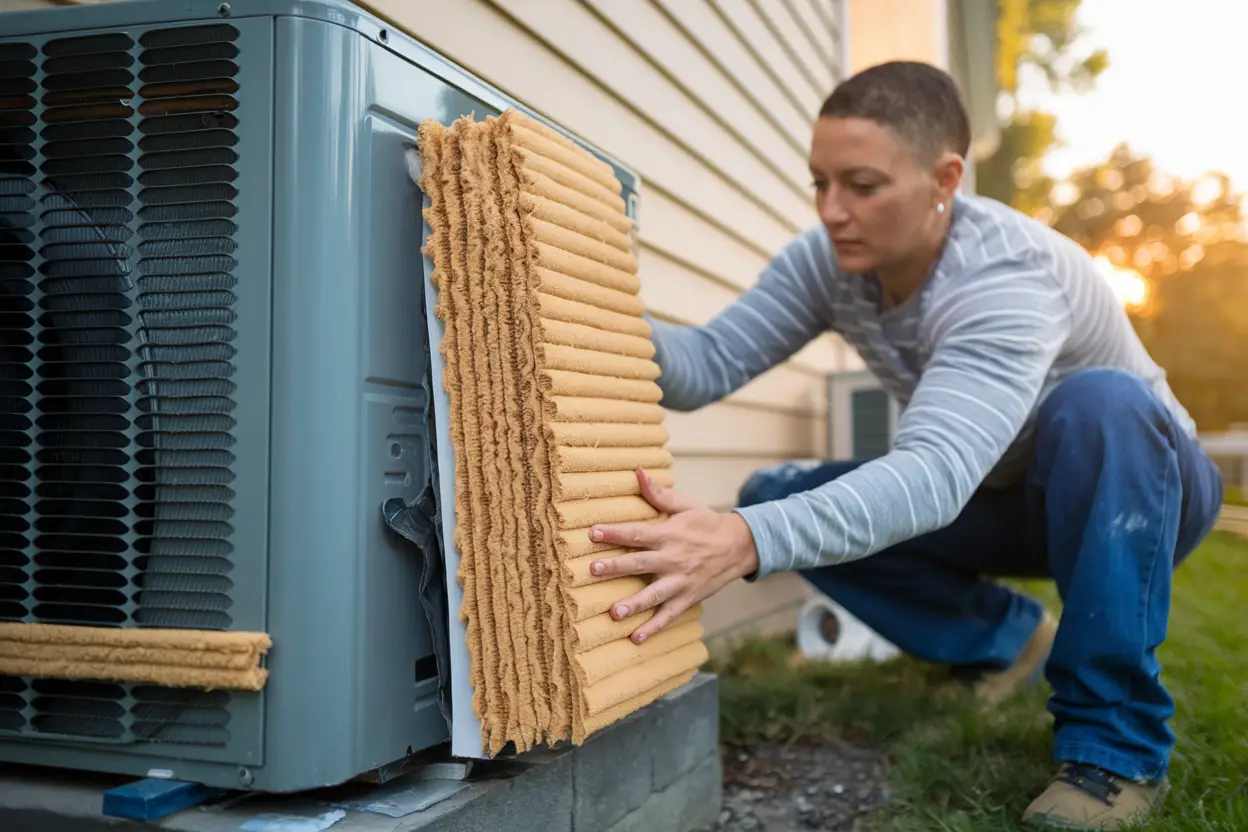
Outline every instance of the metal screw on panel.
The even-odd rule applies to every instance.
[[[222,3],[218,8],[217,12],[220,17],[225,18],[230,16],[231,12],[231,6],[227,3]]]
[[[381,29],[378,36],[380,41],[383,43],[387,43],[389,38],[388,29]]]
[[[241,784],[248,787],[254,783],[254,775],[246,766],[240,766],[238,770],[238,778]]]

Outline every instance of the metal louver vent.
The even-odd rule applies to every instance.
[[[234,367],[235,207],[237,98],[235,28],[219,26],[153,31],[141,36],[140,106],[139,193],[138,302],[144,344],[139,347],[137,488],[138,586],[136,624],[221,630],[229,627],[232,473]]]
[[[42,45],[0,44],[0,619],[85,625],[226,629],[231,626],[234,409],[237,129],[237,29],[221,24],[57,39]],[[0,731],[17,730],[118,742],[139,741],[226,745],[229,695],[122,685],[0,678]]]

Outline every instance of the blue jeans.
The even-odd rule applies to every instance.
[[[1142,381],[1122,372],[1097,369],[1074,374],[1054,388],[1038,410],[1033,454],[1028,472],[1013,488],[979,490],[953,524],[858,561],[801,572],[813,585],[909,655],[935,663],[986,668],[1004,668],[1016,659],[1042,616],[1041,605],[987,577],[1052,578],[1063,601],[1063,614],[1045,673],[1054,691],[1048,707],[1055,719],[1054,759],[1096,765],[1132,779],[1157,780],[1165,774],[1175,737],[1167,724],[1176,707],[1161,681],[1156,649],[1166,638],[1173,571],[1211,530],[1222,503],[1222,483],[1217,469]],[[806,491],[841,476],[861,463],[829,462],[814,466],[785,465],[754,474],[740,492],[742,506]]]

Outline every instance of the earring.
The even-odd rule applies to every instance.
[[[945,205],[942,201],[942,203],[938,203],[937,208],[937,212],[943,214],[945,211]]]

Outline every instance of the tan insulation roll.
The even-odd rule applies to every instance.
[[[627,716],[635,711],[690,682],[697,674],[696,668],[664,681],[654,687],[603,711],[586,717],[582,727],[586,733],[593,733]]]
[[[607,611],[613,604],[642,590],[648,584],[644,578],[637,576],[624,576],[610,580],[568,589],[569,607],[572,621],[579,621]]]
[[[536,265],[606,288],[631,294],[639,291],[640,283],[634,272],[628,271],[591,259],[576,252],[562,248],[556,242],[539,238],[535,234],[532,247],[537,256]]]
[[[655,351],[649,335],[639,336],[619,333],[556,319],[543,317],[540,321],[540,335],[546,345],[562,346],[621,356],[629,356],[640,359],[652,359]]]
[[[579,172],[568,168],[517,143],[513,143],[513,156],[518,168],[546,177],[558,184],[575,191],[600,203],[607,208],[617,211],[622,215],[625,208],[624,201],[619,195],[590,178]]]
[[[645,325],[648,333],[649,326],[640,315],[645,311],[644,303],[638,296],[602,286],[558,272],[539,267],[535,269],[538,279],[538,288],[544,293],[569,300],[579,302],[623,315],[633,317],[635,326]],[[586,321],[590,326],[594,325],[592,321]]]
[[[656,523],[666,518],[642,497],[635,470],[645,467],[660,484],[674,485],[650,326],[643,316],[633,231],[613,168],[557,132],[510,110],[480,123],[464,117],[448,127],[432,122],[421,125],[422,187],[429,197],[427,254],[434,264],[435,311],[446,327],[441,343],[454,461],[459,570],[473,690],[472,706],[488,753],[568,740],[575,743],[687,682],[705,658],[699,605],[640,646],[628,637],[653,611],[614,622],[607,610],[646,586],[644,575],[599,580],[588,573],[596,552],[610,557],[628,551],[590,541],[588,528],[599,523]]]
[[[566,298],[560,295],[543,292],[538,295],[539,308],[545,321],[553,321],[564,325],[564,330],[574,332],[595,333],[602,332],[616,336],[632,336],[637,341],[628,341],[617,338],[617,343],[629,345],[618,351],[622,354],[635,354],[645,358],[653,357],[653,344],[650,340],[652,329],[647,321],[597,306],[588,302]]]
[[[580,528],[573,528],[557,532],[555,536],[555,551],[560,561],[596,552],[602,552],[613,547],[607,543],[594,542],[589,538],[590,526]],[[664,518],[664,514],[648,520],[634,521],[642,524],[659,522]]]
[[[634,227],[633,221],[613,205],[609,205],[603,201],[560,183],[541,173],[539,169],[530,166],[518,172],[526,198],[544,198],[577,211],[581,215],[603,221],[612,228],[624,234],[630,233]]]
[[[690,670],[694,670],[706,661],[708,657],[706,646],[698,640],[660,655],[653,657],[595,684],[586,686],[583,693],[589,715],[597,714],[660,684],[665,680]]]
[[[551,423],[548,433],[556,444],[577,446],[630,447],[661,446],[668,440],[669,435],[666,429],[660,425],[638,425],[611,423],[574,422]],[[635,484],[636,477],[630,477]]]
[[[663,468],[670,467],[674,460],[670,452],[661,447],[643,447],[639,448],[627,447],[618,448],[604,447],[590,448],[574,446],[558,447],[556,454],[556,462],[559,472],[591,472],[632,470],[638,467],[649,468]]]
[[[555,162],[592,180],[617,196],[622,188],[608,165],[600,160],[579,151],[574,144],[564,141],[549,132],[520,125],[513,125],[512,134],[518,140],[521,147],[544,156]]]
[[[613,557],[627,552],[630,550],[619,548],[613,548],[606,551],[593,553],[585,556],[567,559],[562,562],[565,586],[577,587],[601,581],[607,579],[591,574],[591,568],[594,561],[604,557]]]
[[[659,512],[641,496],[608,496],[606,497],[572,500],[555,503],[561,529],[589,527],[596,523],[626,523],[650,519],[658,516]]]
[[[613,620],[608,614],[603,613],[575,623],[573,629],[575,636],[575,652],[579,654],[625,638],[628,634],[653,616],[653,611],[647,610],[632,615],[618,621]],[[699,620],[702,606],[698,605],[676,618],[670,626],[677,626],[691,620]]]
[[[627,640],[616,640],[577,655],[576,662],[584,685],[594,685],[609,677],[701,639],[705,631],[701,622],[695,619],[669,626],[639,646]]]
[[[525,203],[530,206],[534,217],[554,224],[625,252],[631,252],[632,244],[628,234],[605,221],[585,214],[573,208],[543,196],[528,196]]]
[[[596,349],[545,343],[541,345],[540,352],[546,366],[554,369],[586,375],[597,373],[609,373],[612,379],[626,379],[651,382],[659,377],[658,366],[651,360],[605,352]]]
[[[640,485],[633,470],[618,470],[599,472],[557,472],[554,484],[554,498],[559,501],[580,500],[594,498],[641,494]],[[670,487],[674,485],[674,477],[671,469],[654,469],[649,472],[651,479],[660,485]]]
[[[558,422],[592,422],[646,424],[661,424],[664,417],[664,410],[655,403],[626,401],[617,399],[606,399],[553,395],[543,400],[543,409],[547,411],[551,420]]]
[[[8,622],[0,623],[0,675],[153,684],[167,687],[261,691],[269,673],[260,664],[272,645],[269,635],[261,633],[164,629],[114,628]]]
[[[637,262],[632,254],[621,251],[613,246],[547,221],[534,218],[531,221],[537,233],[536,239],[559,249],[629,274],[635,273]]]
[[[648,402],[657,404],[661,399],[662,394],[658,384],[652,381],[555,369],[544,369],[539,371],[540,382],[547,387],[549,393],[556,397],[575,397],[625,400],[631,402]]]

